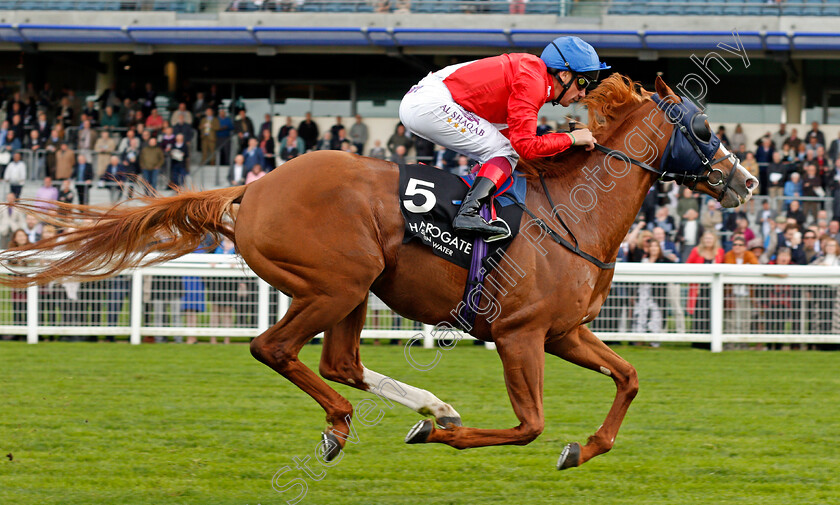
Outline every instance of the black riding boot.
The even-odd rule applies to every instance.
[[[492,194],[496,191],[496,186],[494,182],[488,178],[479,176],[475,180],[473,185],[465,197],[453,222],[453,226],[457,230],[474,232],[487,237],[510,233],[506,227],[493,225],[489,224],[480,216],[479,211],[483,204],[492,202]]]

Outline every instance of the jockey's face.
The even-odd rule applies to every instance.
[[[567,107],[573,103],[577,102],[585,97],[586,93],[586,88],[580,88],[573,74],[567,71],[562,71],[557,73],[555,78],[558,82],[555,88],[552,99],[554,99],[562,93],[563,89],[562,84],[574,80],[560,101],[560,105]]]

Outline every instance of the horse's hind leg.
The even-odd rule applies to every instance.
[[[558,470],[577,466],[600,454],[607,452],[612,448],[617,434],[628,409],[638,390],[638,380],[635,368],[617,354],[599,339],[585,326],[579,326],[577,330],[545,345],[545,351],[580,366],[605,374],[614,380],[617,390],[615,398],[604,422],[594,435],[590,436],[585,446],[581,447],[578,443],[569,444],[564,449],[558,461]]]
[[[358,299],[338,298],[327,295],[293,299],[287,312],[281,320],[251,342],[251,351],[254,357],[282,375],[318,402],[326,412],[326,420],[332,426],[327,428],[327,433],[331,433],[333,429],[349,435],[349,420],[353,411],[351,403],[330,387],[314,372],[298,359],[299,352],[304,345],[320,332],[325,330],[344,318],[358,303]],[[330,447],[324,447],[324,452],[328,451]]]
[[[433,415],[441,426],[460,426],[461,422],[459,414],[449,405],[443,402],[430,392],[401,382],[368,369],[362,365],[359,352],[360,336],[365,321],[367,298],[343,320],[325,332],[322,354],[319,370],[322,377],[372,393],[406,406],[424,415]]]

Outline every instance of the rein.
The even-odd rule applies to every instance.
[[[514,200],[514,203],[518,206],[534,220],[547,234],[554,241],[572,252],[602,269],[615,269],[615,262],[604,262],[593,256],[583,251],[578,247],[576,238],[556,212],[552,211],[554,216],[568,232],[574,241],[574,244],[567,240],[545,223],[545,221],[536,216],[524,203]],[[545,184],[542,176],[540,173],[540,179],[545,189]],[[551,198],[546,188],[546,194],[551,204]]]
[[[699,183],[704,182],[711,186],[723,186],[717,198],[718,203],[724,199],[735,174],[735,168],[738,164],[738,157],[728,152],[720,158],[714,158],[711,153],[708,157],[696,142],[695,135],[703,136],[702,141],[707,144],[712,132],[708,128],[705,114],[698,110],[689,116],[685,113],[679,122],[670,121],[674,126],[659,165],[665,164],[666,157],[678,142],[677,131],[688,142],[700,161],[700,165],[704,170],[702,174],[668,171],[653,167],[646,163],[632,158],[620,151],[595,143],[595,149],[609,156],[613,156],[627,163],[633,164],[657,175],[661,181],[673,181],[686,186],[693,191]],[[526,213],[557,243],[599,268],[606,270],[615,268],[615,262],[606,263],[580,249],[577,239],[558,213],[542,174],[539,174],[540,182],[551,209],[551,214],[569,235],[574,243],[568,241],[539,218],[523,203],[513,200]],[[732,160],[732,168],[724,180],[723,170],[714,166],[725,160]],[[664,101],[654,94],[652,98],[659,109],[668,114],[663,105]],[[574,130],[575,121],[569,121],[569,129]],[[682,102],[681,106],[688,113],[692,112]],[[717,150],[716,144],[709,144],[712,149]],[[693,130],[688,129],[685,118]],[[703,137],[708,133],[708,138]],[[713,158],[710,162],[709,157]]]
[[[710,161],[700,148],[684,124],[680,123],[674,126],[666,151],[675,143],[677,132],[681,132],[684,138],[689,141],[694,151],[699,157],[701,164],[707,170],[702,174],[693,174],[668,171],[658,169],[644,162],[631,158],[621,151],[617,150],[595,143],[593,148],[608,156],[613,156],[625,162],[635,165],[658,175],[659,180],[666,181],[674,181],[695,190],[697,184],[704,182],[712,186],[723,186],[717,200],[722,201],[735,174],[735,167],[738,162],[737,158],[733,153],[728,153],[724,156]],[[580,249],[577,239],[558,213],[542,173],[539,178],[545,195],[552,210],[552,216],[556,219],[571,238],[573,243],[567,240],[532,212],[523,202],[512,200],[539,225],[548,235],[552,240],[584,259],[602,269],[614,269],[616,262],[604,262]],[[713,166],[725,160],[733,160],[733,166],[725,180],[723,171]],[[573,123],[570,123],[570,129],[573,129]]]
[[[712,168],[714,164],[736,157],[731,153],[710,162],[705,156],[687,132],[683,125],[679,125],[673,129],[671,143],[679,128],[694,147],[696,153],[700,156],[702,164],[707,167],[708,172],[702,175],[676,172],[662,171],[646,163],[629,157],[621,151],[616,150],[594,143],[595,149],[609,156],[614,156],[626,162],[633,164],[658,175],[661,181],[674,181],[695,191],[697,183],[705,182],[712,186],[724,185],[717,199],[718,202],[722,201],[735,174],[734,166],[738,163],[733,163],[733,168],[724,182],[722,170],[716,168]],[[719,174],[713,179],[713,174]]]

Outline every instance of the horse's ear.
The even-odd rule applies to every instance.
[[[663,99],[670,96],[673,103],[680,103],[681,99],[675,94],[673,92],[669,86],[665,83],[661,76],[657,75],[655,83],[655,88],[658,95]]]

